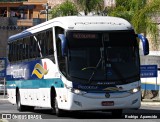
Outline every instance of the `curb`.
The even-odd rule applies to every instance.
[[[0,98],[0,104],[7,103],[9,103],[8,99],[4,98]]]
[[[6,98],[0,98],[0,101],[8,101],[8,99]]]
[[[8,120],[4,119],[0,119],[0,122],[10,122]]]
[[[152,106],[160,106],[160,102],[150,101],[152,102],[141,102],[142,107],[144,105],[145,106],[149,106],[147,105]]]
[[[0,101],[8,101],[8,100],[4,98],[5,99],[0,99]]]
[[[160,99],[142,99],[144,100],[140,103],[143,105],[149,105],[156,106],[160,106]]]

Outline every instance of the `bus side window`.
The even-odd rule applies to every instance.
[[[18,54],[19,56],[18,50],[19,46],[18,48],[18,44],[19,43],[15,42],[15,61],[18,61]]]
[[[52,55],[53,53],[53,35],[51,31],[50,30],[48,39],[49,41],[49,55]]]
[[[51,55],[53,54],[53,36],[52,31],[48,31],[48,54]]]
[[[62,56],[61,47],[61,42],[59,38],[58,40],[58,34],[63,34],[64,32],[64,30],[62,28],[58,27],[55,28],[56,44],[57,52],[58,62],[59,68],[62,73],[66,76],[66,70],[65,57]]]
[[[15,48],[16,50],[16,45],[14,43],[16,42],[13,42],[13,54],[12,61],[15,61],[16,56],[15,58],[16,54],[16,52]]]
[[[36,40],[37,38],[37,34],[35,37],[34,35],[33,44],[33,58],[37,58],[38,56],[38,49],[37,51],[38,48]]]
[[[42,51],[41,53],[42,49],[41,44],[43,40],[42,35],[43,37],[43,33],[39,33],[35,35],[34,38],[34,42],[35,40],[34,45],[36,54],[36,58],[39,57],[43,56],[42,55]]]
[[[37,47],[38,49],[36,39],[37,39],[35,35],[33,36],[31,36],[30,39],[30,46],[29,44],[30,48],[30,55],[29,53],[30,57],[31,58],[37,58],[38,56],[38,54]]]
[[[43,32],[39,34],[39,37],[41,38],[38,39],[40,47],[40,49],[39,50],[43,57],[46,56],[45,49],[44,51],[45,44],[45,40],[47,37],[45,32]]]
[[[29,59],[29,46],[27,42],[26,45],[25,49],[26,53],[26,59]]]
[[[28,58],[27,55],[27,49],[26,51],[27,43],[27,38],[24,38],[23,41],[23,47],[22,52],[23,50],[22,60],[24,60]]]
[[[30,38],[29,37],[25,39],[25,53],[26,51],[25,56],[26,54],[25,59],[29,59],[29,51],[30,53],[29,48],[29,43],[30,39],[29,41]]]
[[[15,55],[15,61],[18,61],[19,59],[19,49],[18,40],[15,45],[16,45],[15,52],[16,50]]]
[[[23,60],[24,50],[23,51],[24,47],[23,40],[21,40],[20,45],[18,46],[20,46],[19,50],[20,56],[20,60]]]
[[[58,61],[59,68],[61,72],[65,75],[66,75],[66,70],[65,57],[62,56],[61,47],[61,41],[58,39],[56,42],[57,53]]]
[[[15,61],[19,61],[20,57],[20,49],[21,47],[19,43],[19,39],[17,42],[17,60]]]
[[[49,37],[46,36],[46,32],[44,31],[40,33],[39,32],[38,41],[38,47],[39,45],[38,50],[39,52],[42,57],[45,57],[46,56],[45,47],[45,40]]]
[[[12,47],[13,43],[9,43],[11,44],[8,44],[9,50],[8,55],[8,59],[11,63],[12,61],[13,49],[12,51],[13,45]]]
[[[30,52],[29,56],[30,58],[34,58],[34,51],[33,47],[34,49],[33,44],[33,40],[34,42],[33,37],[34,36],[30,37],[30,45],[29,43]]]

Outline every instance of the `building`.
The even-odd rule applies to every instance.
[[[104,0],[104,6],[107,7],[115,7],[116,5],[116,0]]]
[[[0,0],[0,37],[0,57],[6,57],[6,50],[7,40],[9,36],[13,35],[22,31],[25,29],[38,24],[45,21],[46,16],[45,14],[41,14],[41,10],[45,10],[45,6],[44,8],[42,5],[47,3],[47,0]]]
[[[49,6],[53,7],[67,0],[0,0],[0,37],[3,37],[1,38],[0,39],[0,57],[6,57],[6,50],[7,40],[9,36],[13,35],[22,31],[25,29],[38,24],[45,21],[47,17],[47,15],[46,14],[42,14],[42,10],[43,11],[46,9],[44,5],[48,2]],[[115,2],[115,0],[104,0],[105,7],[106,6],[114,6]],[[77,2],[77,0],[76,0],[72,0],[70,1]]]
[[[34,20],[37,19],[37,21],[41,19],[45,19],[45,14],[40,14],[40,11],[46,9],[41,5],[46,4],[47,0],[39,0],[41,1],[37,0],[0,0],[0,17],[8,17],[6,18],[11,20],[9,21],[13,23],[8,23],[9,25],[26,26],[33,26],[34,24]]]

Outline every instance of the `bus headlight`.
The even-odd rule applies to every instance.
[[[74,89],[72,88],[71,92],[79,95],[83,95],[87,93],[84,91],[82,91],[78,89]]]
[[[140,85],[139,87],[131,89],[130,92],[131,93],[135,93],[141,90],[141,89]]]
[[[87,92],[77,89],[75,89],[66,85],[64,86],[71,92],[75,94],[82,95],[86,94]]]

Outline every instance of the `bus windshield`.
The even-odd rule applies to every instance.
[[[105,81],[110,82],[118,82],[122,84],[136,81],[140,79],[139,76],[139,53],[138,44],[136,38],[136,37],[133,31],[119,31],[115,32],[69,32],[68,35],[68,44],[69,48],[68,61],[68,71],[70,78],[83,79],[84,81],[93,82]]]

